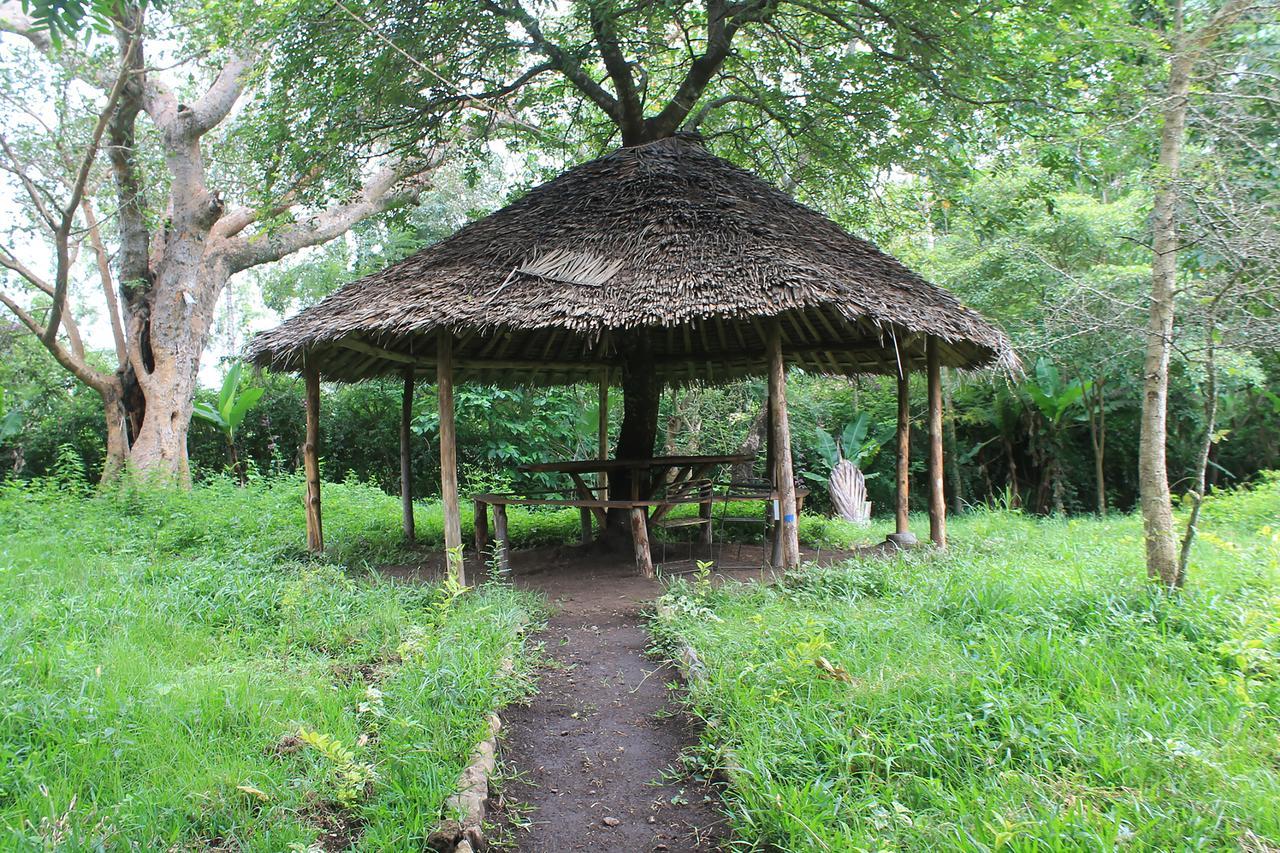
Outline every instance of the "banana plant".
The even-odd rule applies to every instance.
[[[816,432],[816,449],[825,464],[826,474],[803,472],[802,476],[815,483],[826,486],[835,512],[840,517],[859,523],[866,523],[870,516],[870,503],[866,501],[865,484],[866,477],[861,470],[862,465],[871,461],[880,450],[881,443],[870,434],[871,421],[868,413],[862,412],[843,428],[838,438],[819,426]]]
[[[247,389],[242,393],[238,393],[242,367],[241,363],[236,363],[225,376],[214,407],[200,401],[193,407],[193,416],[214,426],[223,432],[227,442],[230,466],[244,484],[245,474],[239,462],[235,446],[235,431],[243,422],[248,412],[262,397],[265,389],[257,387]]]
[[[1064,416],[1072,407],[1081,402],[1084,396],[1092,387],[1092,381],[1073,380],[1069,382],[1063,380],[1054,364],[1042,356],[1035,364],[1035,377],[1024,384],[1025,389],[1047,423],[1049,446],[1046,450],[1048,458],[1044,460],[1050,480],[1055,512],[1062,514],[1065,510],[1060,456],[1062,446],[1061,437]]]

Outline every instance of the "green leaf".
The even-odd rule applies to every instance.
[[[228,427],[227,423],[220,412],[205,403],[196,403],[193,407],[193,417],[213,425],[216,427],[225,431]]]
[[[839,454],[835,440],[830,433],[821,427],[816,428],[816,449],[820,456],[827,462],[829,466],[834,467],[839,461]]]
[[[259,401],[265,391],[265,388],[255,387],[246,390],[235,403],[226,419],[229,429],[233,430],[238,428],[245,418],[247,411]]]
[[[242,364],[238,362],[231,367],[226,375],[219,393],[218,402],[218,409],[225,421],[230,423],[230,414],[235,402],[235,394],[239,384]]]

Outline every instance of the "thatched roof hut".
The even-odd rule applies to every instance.
[[[937,338],[943,365],[974,368],[1009,358],[1009,342],[998,329],[890,256],[758,178],[707,151],[698,140],[682,136],[617,151],[568,171],[516,201],[399,263],[350,284],[253,341],[249,355],[259,365],[298,371],[304,352],[323,378],[342,382],[402,373],[407,363],[429,368],[435,356],[434,333],[444,327],[454,332],[455,375],[460,379],[499,383],[555,383],[596,379],[601,366],[624,361],[626,345],[642,332],[651,344],[654,368],[660,381],[721,381],[766,371],[763,319],[778,318],[788,362],[822,374],[889,373],[923,367],[925,336]]]
[[[610,473],[606,500],[576,478],[585,537],[591,535],[591,513],[630,528],[642,572],[653,573],[646,528],[670,506],[671,497],[650,500],[660,475],[650,476],[659,400],[662,383],[717,382],[756,374],[769,376],[769,473],[776,565],[798,563],[797,515],[785,389],[788,364],[827,374],[883,373],[899,376],[897,532],[906,542],[910,373],[928,374],[931,537],[944,546],[941,365],[970,368],[1014,360],[1007,339],[997,328],[875,247],[736,166],[709,153],[696,138],[680,136],[620,150],[573,169],[439,243],[342,289],[253,341],[249,355],[258,365],[304,372],[307,386],[307,522],[309,547],[320,550],[319,383],[398,375],[406,380],[400,431],[405,532],[412,538],[413,514],[408,481],[409,423],[415,377],[434,374],[440,399],[440,457],[446,545],[452,562],[461,549],[452,387],[455,379],[501,384],[545,384],[600,380],[602,412],[613,380],[621,381],[625,406],[614,465],[625,462],[617,477]],[[483,498],[492,502],[499,540],[505,541],[504,496],[477,496],[477,548],[483,540]],[[607,419],[601,419],[600,460],[608,455]],[[701,516],[710,531],[710,495]]]

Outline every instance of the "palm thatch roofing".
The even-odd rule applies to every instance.
[[[942,364],[969,369],[1014,359],[1002,331],[888,255],[753,175],[712,154],[695,138],[680,136],[614,152],[570,170],[439,243],[351,284],[253,340],[248,355],[258,365],[293,371],[314,365],[324,379],[346,381],[434,368],[437,332],[451,331],[456,378],[501,384],[554,384],[598,379],[602,367],[620,366],[643,343],[653,370],[663,382],[717,382],[766,372],[765,328],[778,319],[787,360],[812,372],[842,375],[923,369],[926,337],[938,338]]]

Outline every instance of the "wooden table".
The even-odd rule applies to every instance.
[[[630,509],[632,533],[638,560],[647,575],[652,573],[648,541],[648,525],[661,520],[677,504],[690,502],[694,491],[704,487],[704,480],[713,469],[722,465],[736,465],[752,461],[755,457],[749,454],[665,456],[637,459],[588,459],[529,464],[518,466],[517,470],[527,473],[558,473],[568,475],[572,480],[579,499],[583,542],[591,539],[591,515],[595,515],[602,530],[607,522],[607,513],[614,501],[609,501],[607,494],[597,499],[594,489],[585,482],[584,475],[625,470],[630,472],[631,495],[627,505]],[[706,521],[705,538],[710,536],[710,500],[701,508],[700,517]],[[647,486],[641,489],[641,475],[648,471]],[[667,492],[663,497],[655,497],[658,491],[665,488]]]

